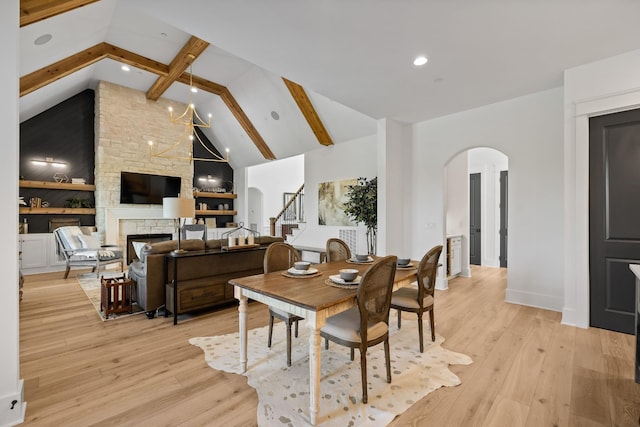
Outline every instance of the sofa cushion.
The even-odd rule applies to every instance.
[[[75,250],[82,249],[82,244],[77,236],[83,234],[79,226],[64,226],[57,229],[58,234],[62,242],[65,249]]]
[[[222,245],[222,241],[219,239],[212,239],[206,241],[206,248],[209,249],[220,249]]]
[[[151,244],[147,244],[142,250],[148,254],[146,255],[154,254],[167,253],[178,248],[178,240],[168,240],[170,241],[155,242]],[[181,241],[180,245],[181,249],[188,250],[205,250],[205,245],[203,240],[187,240]]]
[[[77,237],[83,249],[95,249],[100,248],[100,239],[96,236],[82,234],[78,234]]]

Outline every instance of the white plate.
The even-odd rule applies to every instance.
[[[286,271],[290,274],[295,275],[299,275],[301,276],[314,274],[318,272],[319,271],[315,268],[310,268],[307,270],[298,270],[293,267],[291,267]]]
[[[348,282],[344,280],[339,276],[341,275],[330,275],[329,277],[331,281],[338,284],[345,285],[356,285],[360,284],[361,276],[357,276],[355,280],[353,281]]]
[[[413,268],[415,267],[413,263],[408,263],[410,264],[400,265],[397,264],[397,268],[404,269],[408,269]]]
[[[368,259],[364,261],[361,261],[354,257],[349,260],[350,261],[354,263],[361,263],[359,264],[365,263],[369,263],[374,261],[375,260],[371,257],[368,257]]]

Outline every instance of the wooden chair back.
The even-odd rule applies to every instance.
[[[361,325],[360,329],[361,339],[363,343],[367,342],[366,332],[369,324],[373,323],[382,322],[389,323],[389,315],[392,291],[397,261],[397,256],[387,256],[374,263],[363,275],[359,286],[357,290],[356,297],[360,314],[360,321]]]
[[[419,264],[417,273],[418,291],[418,302],[422,308],[422,302],[424,298],[430,295],[433,296],[434,294],[439,258],[443,249],[443,245],[437,245],[431,249],[424,255]]]
[[[267,273],[277,271],[283,271],[292,267],[295,262],[300,261],[300,254],[294,247],[287,243],[283,242],[273,242],[266,250],[264,258],[264,273]]]
[[[352,257],[350,249],[344,241],[340,239],[336,238],[331,238],[327,240],[326,247],[326,254],[327,262],[337,261],[341,261],[349,259]]]

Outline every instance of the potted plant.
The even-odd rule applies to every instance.
[[[65,207],[74,208],[89,208],[93,207],[92,204],[91,200],[77,197],[73,197],[66,200]]]
[[[361,223],[366,226],[367,248],[368,254],[372,255],[376,254],[377,215],[377,177],[369,180],[366,178],[358,178],[356,185],[349,186],[344,205],[344,213],[357,223]]]

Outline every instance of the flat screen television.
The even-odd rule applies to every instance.
[[[181,187],[181,178],[177,177],[127,172],[121,172],[121,181],[120,204],[162,204],[163,197],[178,197]]]

